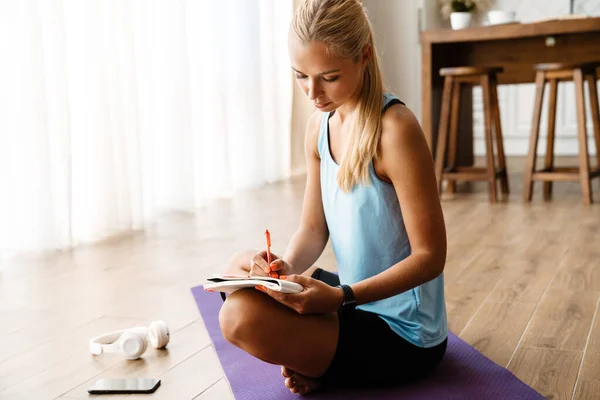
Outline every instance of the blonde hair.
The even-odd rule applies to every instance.
[[[371,26],[363,6],[359,0],[305,0],[295,13],[292,22],[291,28],[299,40],[303,43],[319,41],[327,45],[330,55],[339,58],[349,58],[357,62],[362,60],[364,46],[371,45],[371,56],[366,66],[363,78],[363,84],[358,101],[355,124],[352,130],[347,150],[341,160],[337,178],[338,185],[345,192],[350,192],[357,183],[369,184],[369,164],[379,156],[379,141],[381,136],[383,97],[384,88]]]

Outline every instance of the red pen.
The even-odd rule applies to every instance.
[[[267,247],[267,261],[269,265],[269,269],[270,268],[271,260],[271,254],[270,250],[271,244],[271,239],[270,234],[268,230],[265,230],[265,234]],[[273,271],[268,274],[273,278],[279,278],[279,274],[275,271]]]

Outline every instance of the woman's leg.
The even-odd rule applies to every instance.
[[[284,366],[307,377],[320,377],[326,370],[334,357],[337,345],[339,325],[337,313],[318,315],[302,315],[274,300],[264,293],[251,289],[242,289],[231,294],[220,309],[219,320],[222,333],[228,341],[252,355],[267,362]]]
[[[285,384],[292,392],[296,393],[305,394],[321,386],[321,383],[317,380],[301,374],[289,366],[280,362],[270,360],[260,354],[255,354],[247,350],[251,354],[267,362],[281,365],[282,376],[285,378]],[[235,253],[229,260],[225,270],[225,274],[240,275],[248,275],[250,270],[250,259],[259,251],[255,250],[246,250]],[[224,328],[228,330],[236,330],[232,323],[228,322],[231,319],[237,319],[236,315],[245,315],[246,310],[242,303],[245,301],[243,296],[241,299],[232,301],[229,305],[236,303],[235,306],[228,307],[228,311],[223,312],[222,320],[220,315],[220,321],[222,321],[222,332]],[[270,298],[263,293],[253,293],[254,296],[259,295],[264,300],[274,303],[273,305],[279,308],[283,307],[286,314],[291,310]],[[314,265],[301,274],[310,277],[318,267]],[[287,344],[295,343],[294,338],[290,338],[284,342]],[[234,345],[237,340],[234,333],[231,340],[226,336]],[[268,314],[271,311],[259,309],[258,312]],[[333,348],[334,354],[337,344],[337,332],[335,335],[336,342]],[[263,344],[269,345],[270,341],[268,338]],[[239,347],[245,350],[244,345],[240,345]],[[274,323],[271,318],[268,324]],[[234,310],[242,306],[242,310]],[[240,326],[244,322],[237,321]],[[315,329],[312,325],[307,329]],[[239,294],[245,291],[238,291]],[[334,325],[337,326],[337,320]],[[237,295],[233,297],[235,299]]]

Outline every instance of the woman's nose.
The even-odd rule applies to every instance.
[[[308,96],[310,100],[316,100],[321,94],[321,88],[314,80],[309,83],[308,88]]]

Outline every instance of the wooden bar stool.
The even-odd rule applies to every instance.
[[[525,169],[523,194],[525,203],[531,201],[534,181],[544,181],[543,192],[545,201],[551,199],[552,181],[580,181],[581,188],[584,204],[591,204],[592,199],[590,179],[600,176],[600,168],[590,170],[587,139],[584,90],[584,81],[587,81],[589,93],[597,159],[600,167],[600,117],[596,84],[597,77],[596,68],[600,66],[600,62],[580,64],[540,64],[535,66],[536,71],[536,94],[530,143]],[[575,167],[554,167],[554,150],[556,110],[558,81],[575,81],[578,134],[579,165]],[[547,144],[544,165],[544,169],[536,170],[536,162],[540,123],[545,85],[548,81],[550,85]]]
[[[445,77],[435,165],[438,189],[441,194],[443,180],[448,180],[448,188],[449,192],[455,192],[455,182],[459,180],[468,181],[479,180],[488,181],[489,193],[489,200],[493,203],[497,201],[496,180],[500,180],[502,194],[508,195],[509,189],[503,143],[497,92],[497,83],[496,74],[504,70],[498,67],[457,67],[440,69],[440,75]],[[456,167],[457,141],[458,135],[460,96],[463,85],[481,85],[483,92],[484,113],[485,123],[486,167]],[[495,133],[498,158],[498,167],[495,162],[492,129]]]

